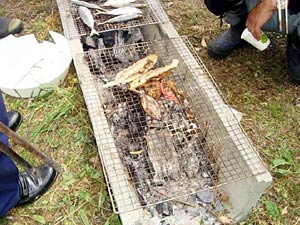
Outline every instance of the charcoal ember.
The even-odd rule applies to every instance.
[[[215,197],[213,193],[210,191],[200,191],[202,192],[198,192],[196,195],[197,199],[198,199],[203,202],[208,204],[213,202]]]
[[[216,212],[220,212],[224,211],[225,208],[224,207],[221,201],[216,201],[214,205],[213,206],[214,211]]]
[[[144,38],[142,34],[140,29],[136,27],[130,27],[128,30],[129,37],[127,41],[126,39],[126,44],[131,44],[140,42],[144,41]]]
[[[116,32],[114,38],[113,53],[115,58],[119,60],[119,61],[123,63],[127,63],[128,62],[128,58],[126,52],[127,54],[127,48],[125,48],[123,47],[125,43],[125,39],[123,33],[125,33],[121,30],[120,30]]]
[[[98,41],[98,37],[95,35],[91,36],[93,37],[89,36],[82,36],[81,39],[82,44],[84,52],[85,51],[89,51],[91,49],[97,49],[97,44],[96,44]]]
[[[106,32],[102,34],[103,36],[103,42],[106,48],[110,48],[114,46],[115,42],[115,33],[117,33],[117,31],[110,31]]]
[[[195,208],[190,208],[188,211],[189,214],[193,217],[199,217],[200,216],[200,212],[199,209]]]
[[[160,203],[156,205],[156,209],[159,215],[162,215],[160,216],[164,217],[168,216],[173,215],[173,207],[172,203],[168,202],[162,202],[164,203]]]
[[[94,51],[90,51],[89,54],[90,59],[95,67],[99,69],[102,74],[96,77],[102,76],[103,79],[104,77],[103,73],[105,68],[105,64],[103,63],[101,55],[99,55],[99,53]]]
[[[125,127],[127,123],[126,118],[128,114],[126,103],[118,103],[116,107],[111,115],[111,119],[115,126],[121,127]]]
[[[155,182],[161,182],[162,179],[166,178],[173,179],[177,177],[179,172],[180,168],[178,160],[178,156],[174,147],[172,148],[173,144],[170,138],[166,129],[158,131],[152,129],[147,132],[146,136],[148,147],[148,152],[149,158],[152,163],[155,174],[153,180]]]
[[[205,178],[209,178],[210,176],[208,172],[206,171],[202,171],[201,174],[202,177]]]
[[[202,159],[200,162],[201,176],[204,178],[212,178],[216,176],[216,174],[214,168],[213,168],[208,160],[209,159]]]
[[[196,176],[198,174],[199,168],[199,160],[195,151],[193,150],[195,149],[192,143],[190,143],[181,149],[181,153],[180,162],[181,170],[186,174],[188,178],[192,178]]]
[[[104,43],[103,38],[98,38],[97,44],[97,48],[100,49],[101,49],[105,48],[105,44]]]

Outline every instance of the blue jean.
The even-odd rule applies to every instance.
[[[19,173],[18,169],[12,160],[8,157],[2,152],[0,150],[0,217],[6,216],[4,215],[15,206],[19,200]],[[0,92],[0,121],[6,125],[8,125],[8,121],[7,112],[4,103],[3,98]],[[9,146],[7,137],[0,132],[0,139],[5,145]]]

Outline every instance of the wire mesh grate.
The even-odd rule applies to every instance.
[[[97,32],[101,33],[114,30],[118,30],[127,29],[131,27],[138,27],[150,24],[155,24],[163,22],[168,21],[168,18],[161,5],[157,0],[138,0],[133,3],[135,4],[144,6],[139,9],[143,12],[142,17],[125,22],[115,23],[109,23],[101,24],[109,19],[113,18],[112,16],[108,15],[99,14],[96,9],[89,9],[93,16],[95,23],[94,27]],[[65,35],[68,38],[76,37],[90,34],[91,30],[88,26],[83,23],[78,13],[78,6],[74,4],[70,1],[64,0],[57,0],[64,29]],[[112,7],[107,9],[113,9]],[[89,2],[92,3],[97,3],[95,2]]]
[[[99,137],[100,153],[115,212],[119,213],[150,205],[191,194],[262,173],[266,171],[252,146],[245,137],[236,119],[225,104],[212,83],[203,65],[196,60],[190,50],[188,40],[184,38],[172,38],[162,40],[138,43],[115,48],[108,48],[87,52],[83,55],[94,80],[102,107],[103,115],[99,118],[101,133]],[[180,63],[165,80],[176,85],[185,98],[182,104],[167,100],[162,96],[157,98],[164,116],[162,120],[155,120],[146,113],[141,103],[142,96],[128,90],[123,86],[115,86],[108,88],[103,88],[103,84],[114,79],[117,72],[131,65],[138,60],[154,53],[159,55],[159,60],[156,66],[163,66],[169,64],[174,59],[178,59]],[[126,61],[120,59],[121,55],[126,55]]]

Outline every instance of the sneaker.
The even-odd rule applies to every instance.
[[[286,51],[288,67],[288,73],[292,81],[296,84],[300,84],[300,38],[298,35],[297,31],[296,31],[289,35],[288,34],[287,42],[287,46]]]
[[[54,182],[57,176],[57,173],[55,169],[54,169],[50,166],[41,166],[36,168],[37,172],[36,174],[32,174],[26,171],[20,173],[19,178],[19,185],[20,199],[17,205],[18,206],[24,205],[30,203],[31,203],[38,197],[45,193],[50,187]]]
[[[245,28],[245,26],[236,25],[238,26],[231,26],[230,29],[225,32],[219,36],[214,40],[208,44],[207,51],[208,55],[212,57],[213,58],[219,59],[223,59],[230,55],[233,50],[236,49],[244,47],[247,43],[242,39],[241,40],[241,35],[243,31]]]
[[[0,17],[0,38],[3,38],[11,34],[15,34],[20,33],[23,29],[23,24],[21,20],[17,19],[11,19],[4,17]]]

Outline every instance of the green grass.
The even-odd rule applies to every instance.
[[[23,224],[118,224],[118,217],[112,213],[112,211],[97,153],[97,148],[95,144],[93,135],[87,112],[79,85],[74,73],[70,73],[67,78],[63,86],[52,91],[38,98],[26,100],[5,96],[5,99],[8,104],[8,108],[17,108],[24,116],[24,122],[18,133],[24,138],[49,155],[61,165],[62,169],[61,173],[53,187],[41,198],[33,204],[28,206],[15,209],[12,212],[7,218],[2,220],[0,224],[6,224],[6,220],[13,224],[18,224],[21,220]],[[21,153],[24,157],[35,165],[40,163],[24,150],[19,149]]]

